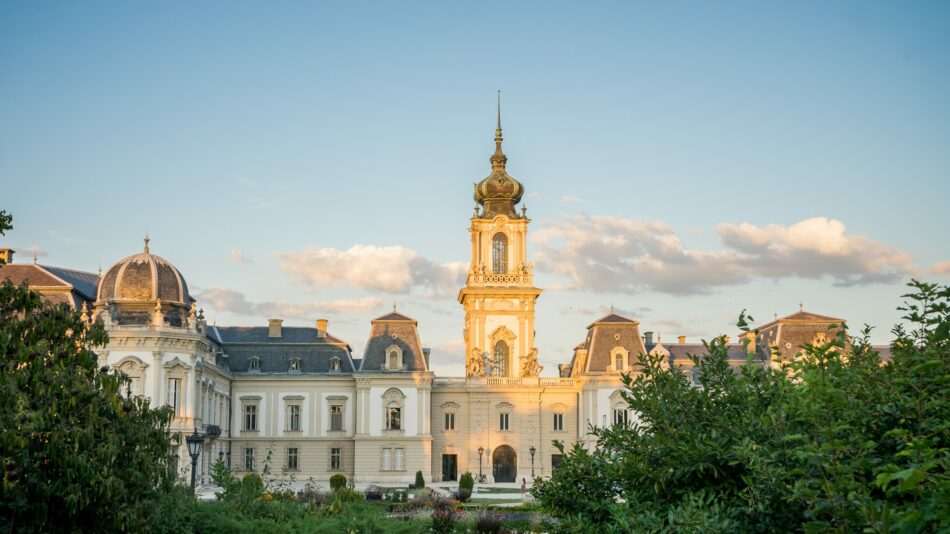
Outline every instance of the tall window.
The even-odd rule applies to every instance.
[[[290,360],[290,364],[289,371],[292,372],[300,372],[300,360],[297,358],[293,358]]]
[[[333,372],[340,372],[341,370],[341,364],[339,359],[335,358],[333,358],[332,360],[331,358],[330,371]]]
[[[500,377],[504,377],[508,376],[509,345],[503,340],[499,340],[494,347],[494,361],[492,371],[493,376]]]
[[[388,356],[389,360],[388,365],[388,369],[396,370],[395,369],[399,368],[398,355],[396,351],[391,351]]]
[[[509,430],[509,413],[501,413],[499,421],[499,429],[503,431]]]
[[[615,362],[614,367],[616,371],[623,371],[624,369],[624,358],[622,354],[616,354],[615,357]]]
[[[400,448],[384,448],[382,451],[382,471],[400,471],[404,470],[404,449]]]
[[[613,411],[613,425],[626,425],[628,422],[628,410],[620,408],[615,408]]]
[[[245,470],[249,471],[253,471],[255,468],[255,449],[251,448],[245,448],[244,450]]]
[[[558,468],[560,463],[562,459],[562,455],[560,454],[552,454],[551,457],[552,472]]]
[[[287,448],[287,466],[288,470],[298,470],[299,466],[299,461],[298,448]]]
[[[503,274],[507,273],[507,253],[508,243],[507,236],[503,233],[500,232],[495,234],[492,241],[492,246],[493,274]]]
[[[342,405],[330,405],[330,431],[343,431],[343,409]]]
[[[555,413],[553,416],[553,431],[563,431],[563,414],[559,413]]]
[[[260,370],[260,359],[256,357],[252,357],[249,361],[249,371],[254,372],[259,372]]]
[[[257,405],[252,404],[248,404],[244,406],[244,430],[249,431],[257,431]]]
[[[342,448],[330,448],[330,470],[341,470],[342,460]]]
[[[445,425],[444,430],[455,430],[455,413],[446,413],[444,415],[445,421]]]
[[[288,420],[287,431],[300,431],[300,405],[288,405]]]
[[[178,416],[180,412],[181,394],[181,390],[182,378],[168,378],[167,405],[172,408],[174,416]]]
[[[389,406],[387,408],[386,429],[391,430],[401,430],[401,408],[396,406]]]

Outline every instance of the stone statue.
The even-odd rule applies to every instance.
[[[486,358],[477,347],[472,349],[472,353],[469,359],[469,366],[468,373],[470,377],[477,377],[484,376],[486,367]]]
[[[522,377],[537,377],[544,368],[537,362],[537,355],[538,351],[537,348],[532,348],[530,352],[522,358]]]

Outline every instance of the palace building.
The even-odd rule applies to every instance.
[[[475,185],[476,212],[470,218],[471,259],[466,280],[457,297],[466,314],[461,329],[466,352],[465,377],[437,377],[430,369],[430,351],[423,346],[417,321],[397,310],[371,320],[364,352],[355,356],[347,342],[331,334],[327,319],[317,319],[308,327],[284,326],[279,318],[257,327],[209,326],[188,288],[185,277],[173,264],[150,251],[148,237],[141,252],[125,257],[103,273],[96,274],[29,263],[0,266],[0,278],[28,284],[51,300],[80,310],[86,321],[102,321],[109,335],[108,345],[99,351],[100,364],[123,371],[133,380],[129,394],[147,396],[155,406],[168,405],[175,411],[172,425],[180,473],[188,475],[189,460],[183,437],[197,430],[207,438],[199,463],[201,481],[208,482],[211,464],[220,457],[239,471],[263,471],[298,481],[324,480],[338,472],[359,483],[411,483],[419,470],[427,481],[451,481],[467,470],[486,482],[508,482],[550,475],[560,460],[552,440],[594,447],[590,426],[630,423],[633,419],[620,394],[623,373],[636,373],[636,357],[642,353],[660,355],[672,366],[693,373],[688,354],[703,354],[702,344],[663,343],[650,332],[641,332],[638,321],[613,313],[592,320],[581,342],[558,368],[556,377],[541,377],[535,338],[535,308],[543,291],[535,286],[526,243],[530,221],[520,203],[526,187],[507,173],[499,115],[490,174]],[[747,360],[747,345],[765,365],[794,357],[801,344],[832,338],[836,331],[828,326],[842,320],[801,311],[758,328],[747,344],[731,343],[730,350],[737,364]],[[12,252],[7,248],[0,253],[12,260]],[[778,346],[781,353],[773,357],[771,347]]]

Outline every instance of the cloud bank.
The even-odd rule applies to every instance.
[[[684,247],[673,228],[662,222],[647,222],[608,216],[577,215],[542,228],[533,234],[533,242],[539,247],[534,262],[539,271],[565,276],[571,281],[571,288],[599,292],[632,292],[649,290],[676,295],[709,293],[717,287],[738,284],[757,278],[830,278],[835,286],[852,286],[899,281],[915,271],[910,255],[888,245],[847,233],[844,223],[823,217],[810,218],[791,225],[720,224],[716,231],[724,248],[712,251],[691,250]]]
[[[268,317],[293,318],[310,320],[321,314],[358,314],[367,313],[381,307],[383,303],[382,299],[375,297],[367,297],[303,303],[273,302],[261,302],[257,303],[249,301],[242,292],[224,288],[208,288],[196,295],[200,305],[205,305],[219,312],[228,312],[240,315],[256,315]]]

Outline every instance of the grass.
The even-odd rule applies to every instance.
[[[518,498],[509,499],[507,498],[471,498],[468,502],[469,504],[478,505],[491,505],[523,503],[522,499]]]

